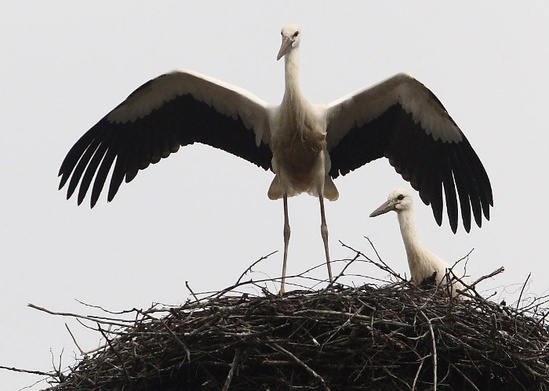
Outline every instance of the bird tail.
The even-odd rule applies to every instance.
[[[272,200],[280,199],[283,195],[283,191],[282,186],[278,177],[278,175],[275,175],[271,184],[268,191],[268,198]]]
[[[325,179],[324,188],[324,197],[331,201],[336,201],[339,197],[339,193],[332,179],[328,174]]]
[[[326,198],[331,201],[337,200],[339,196],[339,193],[331,177],[328,174],[325,179],[323,195],[325,199]],[[275,175],[271,184],[268,191],[268,197],[272,200],[276,200],[282,198],[284,191],[278,175]],[[288,190],[287,196],[291,197],[300,193],[295,191],[291,186]],[[318,196],[318,190],[314,191],[310,191],[307,192],[311,195]]]

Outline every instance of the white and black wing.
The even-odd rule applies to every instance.
[[[68,182],[67,198],[71,197],[78,186],[78,204],[82,202],[93,182],[90,203],[93,208],[98,199],[113,165],[108,194],[108,201],[112,200],[123,180],[130,182],[140,170],[177,151],[179,147],[198,142],[218,148],[245,159],[265,169],[270,169],[272,154],[268,145],[270,136],[266,103],[246,91],[199,74],[186,71],[176,71],[156,77],[138,88],[123,102],[109,113],[80,138],[67,154],[60,168],[60,189]]]
[[[437,224],[442,225],[443,193],[451,229],[456,233],[458,222],[458,198],[465,230],[469,232],[471,225],[471,209],[478,227],[482,225],[482,215],[489,220],[489,208],[494,205],[491,184],[483,165],[467,139],[434,94],[421,83],[405,74],[399,74],[373,87],[348,96],[327,106],[328,129],[327,140],[332,164],[330,174],[333,178],[347,173],[373,160],[383,157],[388,158],[392,166],[418,191],[423,202],[431,205]]]

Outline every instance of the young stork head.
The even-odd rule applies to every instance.
[[[387,201],[380,206],[370,214],[370,217],[375,217],[393,210],[399,214],[403,212],[413,210],[413,200],[411,194],[407,190],[403,189],[398,189],[389,194]]]

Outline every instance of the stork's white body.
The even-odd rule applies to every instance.
[[[273,153],[272,166],[276,176],[268,192],[269,198],[274,199],[281,198],[284,192],[289,196],[297,195],[303,192],[316,196],[324,192],[324,183],[329,181],[330,189],[328,199],[335,200],[339,196],[328,173],[330,169],[330,162],[326,138],[326,112],[308,102],[302,94],[296,77],[297,67],[294,63],[297,59],[297,52],[290,52],[285,59],[286,76],[293,82],[286,84],[286,90],[281,105],[275,110],[271,123],[271,149]]]
[[[396,170],[418,190],[423,201],[431,205],[438,225],[442,224],[443,186],[451,229],[457,230],[459,202],[465,229],[469,231],[471,224],[471,210],[478,227],[482,222],[482,215],[489,219],[489,209],[493,202],[490,182],[480,160],[461,131],[432,92],[410,76],[399,74],[373,87],[356,92],[326,105],[315,105],[308,102],[301,92],[298,79],[300,32],[298,26],[290,25],[282,29],[282,43],[277,59],[285,57],[285,92],[280,106],[270,105],[246,90],[192,71],[176,71],[162,75],[142,85],[80,138],[67,155],[60,168],[60,189],[68,182],[67,199],[78,189],[78,203],[82,202],[92,184],[90,203],[94,207],[111,171],[107,200],[112,200],[123,181],[131,182],[139,171],[177,151],[179,147],[198,142],[228,151],[276,174],[267,193],[270,199],[284,198],[284,258],[282,292],[290,231],[288,217],[287,198],[304,192],[319,197],[321,212],[321,231],[331,280],[328,244],[328,235],[323,199],[336,200],[339,194],[332,180],[378,158],[387,157]]]

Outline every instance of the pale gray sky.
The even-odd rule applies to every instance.
[[[435,1],[347,2],[294,2],[214,1],[148,3],[129,1],[66,2],[4,2],[0,16],[0,128],[2,195],[0,299],[0,365],[48,370],[64,349],[62,366],[73,364],[76,349],[64,327],[67,321],[84,350],[96,348],[100,338],[70,320],[48,316],[26,307],[29,302],[55,310],[90,313],[74,299],[116,310],[148,306],[153,302],[180,304],[189,296],[184,284],[187,279],[195,291],[218,290],[233,283],[247,266],[263,255],[282,248],[282,203],[267,200],[266,193],[273,175],[225,152],[198,145],[183,148],[179,153],[140,173],[134,182],[122,186],[114,202],[107,204],[104,196],[93,210],[65,199],[65,194],[57,191],[57,170],[67,151],[82,134],[144,81],[175,68],[191,69],[245,88],[267,101],[278,104],[283,92],[283,65],[274,60],[280,43],[280,28],[291,21],[302,25],[301,80],[304,92],[311,102],[325,103],[403,71],[422,81],[438,96],[475,148],[491,177],[495,200],[491,221],[467,234],[461,228],[455,236],[446,223],[439,229],[430,211],[416,196],[418,229],[425,244],[450,263],[474,249],[467,268],[473,279],[504,265],[507,272],[484,284],[486,295],[496,292],[493,300],[516,300],[522,282],[532,273],[527,295],[547,294],[547,204],[548,126],[546,121],[549,59],[549,7],[546,2],[465,1],[450,5]],[[336,180],[341,196],[338,202],[326,204],[332,255],[335,260],[352,256],[337,240],[372,254],[364,235],[370,237],[385,261],[402,274],[408,272],[395,214],[369,219],[368,215],[396,187],[409,187],[383,159]],[[324,261],[317,200],[304,194],[289,201],[292,230],[289,258],[290,275]],[[20,389],[40,378],[3,371],[0,376],[2,389]],[[280,275],[281,257],[279,252],[257,267],[259,277]],[[352,272],[379,275],[377,270],[364,265]],[[31,389],[45,388],[44,382]]]

